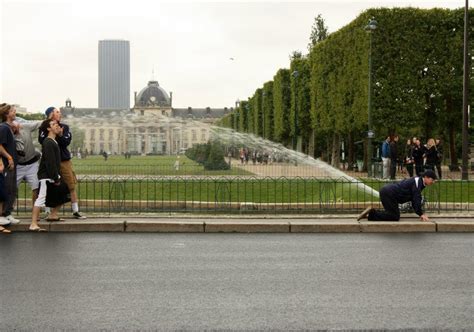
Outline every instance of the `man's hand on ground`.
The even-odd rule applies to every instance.
[[[429,219],[427,215],[423,214],[420,216],[420,220],[423,221],[427,221],[425,222],[429,221]]]

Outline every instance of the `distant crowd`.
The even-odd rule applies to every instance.
[[[274,153],[262,150],[251,150],[247,148],[241,148],[239,151],[239,157],[242,165],[243,164],[248,164],[250,160],[254,165],[259,164],[265,165],[270,164],[272,164],[275,160],[276,162],[276,157]]]
[[[386,179],[395,179],[397,170],[402,171],[404,167],[411,178],[415,173],[418,177],[426,170],[436,170],[438,174],[438,179],[442,179],[442,171],[441,166],[443,154],[441,140],[432,138],[428,139],[426,143],[422,144],[421,140],[416,137],[407,140],[403,154],[399,154],[398,147],[399,135],[388,136],[382,144],[381,152],[382,164],[382,177]]]

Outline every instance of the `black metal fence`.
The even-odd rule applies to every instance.
[[[121,213],[151,213],[174,212],[213,213],[317,213],[322,214],[355,213],[368,206],[380,207],[377,191],[388,182],[372,180],[353,182],[345,178],[335,179],[276,177],[221,176],[211,177],[177,177],[165,176],[159,177],[103,176],[81,176],[77,188],[81,210],[86,213],[94,213],[110,215]],[[425,208],[430,213],[453,212],[472,212],[474,207],[474,181],[443,180],[425,189],[423,194],[427,201]],[[23,183],[20,187],[17,203],[17,212],[21,214],[31,214],[31,190]]]

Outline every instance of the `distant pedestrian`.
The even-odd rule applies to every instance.
[[[409,175],[409,177],[413,177],[414,171],[413,151],[413,145],[411,140],[409,139],[408,138],[405,148],[405,166]]]
[[[435,173],[431,170],[427,170],[421,177],[415,177],[403,180],[397,183],[392,183],[385,186],[380,190],[380,199],[385,211],[376,210],[371,207],[366,208],[358,217],[357,220],[368,218],[369,221],[400,221],[400,213],[399,204],[411,202],[414,212],[419,215],[422,221],[429,221],[428,216],[422,211],[422,197],[421,193],[425,187],[433,184],[437,178]]]
[[[424,162],[424,158],[425,148],[421,143],[420,139],[416,138],[414,138],[413,144],[414,144],[412,152],[413,159],[415,164],[415,172],[417,176],[420,176],[423,171]]]
[[[180,157],[178,154],[176,161],[175,159],[174,167],[175,171],[179,171],[180,165]]]
[[[436,147],[435,140],[432,138],[430,138],[427,143],[424,158],[425,156],[425,166],[424,164],[425,169],[433,170],[434,172],[435,167],[438,163],[438,153]]]
[[[108,155],[106,151],[103,151],[102,156],[103,154],[104,161],[107,161],[108,157]]]
[[[383,170],[382,171],[382,177],[383,179],[387,179],[389,178],[390,170],[390,136],[389,136],[383,141],[382,145],[381,154]]]
[[[390,140],[390,179],[394,180],[396,177],[396,173],[398,161],[398,145],[399,137],[400,136],[396,135]]]

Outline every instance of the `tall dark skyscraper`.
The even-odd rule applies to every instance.
[[[130,105],[130,48],[129,41],[121,40],[100,40],[98,53],[99,59],[98,63],[99,77],[98,95],[99,97],[99,108],[129,109]]]

